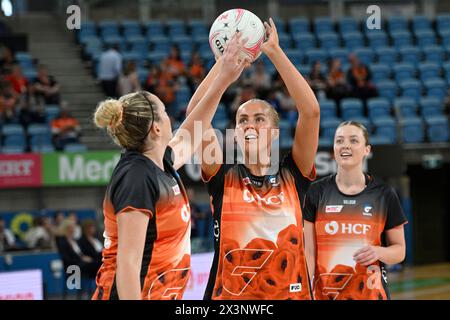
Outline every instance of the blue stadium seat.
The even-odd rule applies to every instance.
[[[378,58],[378,62],[386,64],[390,66],[394,65],[397,61],[398,57],[398,52],[395,48],[389,47],[383,47],[379,48],[376,48],[375,50],[377,54]]]
[[[361,100],[356,98],[345,98],[341,100],[341,108],[342,116],[344,121],[350,120],[353,118],[362,117],[363,115],[363,104]]]
[[[450,30],[450,14],[438,14],[436,17],[436,26],[438,31],[446,30]]]
[[[55,152],[55,149],[53,145],[51,144],[45,144],[39,145],[40,144],[36,145],[31,145],[31,148],[32,152],[37,153],[51,153]]]
[[[146,81],[148,76],[149,70],[145,68],[138,68],[137,71],[138,79],[142,86]]]
[[[150,51],[148,55],[148,59],[150,62],[150,63],[158,65],[162,63],[167,56],[167,53],[163,51]]]
[[[420,79],[423,81],[427,81],[427,80],[440,77],[440,69],[439,65],[433,62],[426,62],[419,64],[418,69],[420,73]]]
[[[142,34],[142,30],[140,25],[139,22],[132,20],[126,20],[121,22],[121,25],[123,29],[123,35],[127,38],[133,36],[141,36]]]
[[[414,78],[416,73],[416,69],[413,64],[405,63],[396,63],[398,64],[394,65],[392,69],[395,76],[395,78],[397,82],[401,82],[401,81]]]
[[[393,143],[389,137],[385,136],[376,135],[372,135],[369,137],[369,141],[370,145],[376,146],[377,145],[388,145],[392,143]]]
[[[59,105],[46,105],[45,108],[46,117],[47,123],[49,123],[54,119],[59,116],[61,110]]]
[[[422,52],[420,48],[413,46],[406,46],[408,47],[403,47],[399,50],[401,57],[401,61],[406,63],[410,63],[416,66],[421,61],[422,57]]]
[[[412,118],[417,117],[417,103],[415,99],[410,97],[411,96],[405,96],[397,98],[394,101],[394,105],[397,110],[398,110],[399,115],[403,118]]]
[[[310,27],[308,18],[304,17],[297,17],[290,19],[288,23],[290,30],[292,36],[295,37],[295,36],[306,32],[310,32]]]
[[[333,32],[322,32],[317,35],[321,48],[325,49],[326,50],[331,50],[329,49],[340,47],[340,41],[338,36],[337,33]]]
[[[441,38],[441,44],[444,46],[450,46],[450,29],[444,29],[446,30],[442,30],[439,34]]]
[[[321,119],[320,124],[322,131],[321,137],[329,137],[333,138],[336,130],[339,125],[342,121],[340,119],[336,118],[330,118],[326,119]]]
[[[387,99],[392,102],[393,100],[396,96],[398,91],[396,83],[390,80],[384,80],[386,81],[378,82],[376,86],[380,97],[383,97]]]
[[[415,101],[419,101],[418,100],[422,94],[422,86],[421,82],[415,79],[407,79],[409,80],[404,80],[399,82],[399,88],[400,86],[402,92],[402,96],[413,98]]]
[[[405,143],[420,143],[424,142],[425,135],[424,132],[423,121],[418,117],[414,118],[410,118],[404,119],[400,122],[400,125],[402,133],[402,141]]]
[[[24,146],[17,146],[11,145],[13,146],[4,146],[0,148],[0,153],[5,154],[17,154],[24,153],[25,151]]]
[[[306,51],[306,62],[310,64],[314,63],[315,61],[319,61],[323,64],[326,64],[328,56],[325,50],[321,49],[310,49]]]
[[[326,120],[324,119],[336,118],[337,114],[337,109],[336,102],[333,100],[323,100],[321,101],[320,102],[320,115],[321,119]]]
[[[342,38],[344,41],[345,47],[351,49],[349,50],[353,50],[357,48],[364,47],[364,39],[362,33],[355,29],[352,31],[347,31],[344,33],[340,33],[342,34]]]
[[[389,117],[391,113],[391,106],[390,101],[384,98],[377,97],[375,98],[371,98],[367,100],[368,116],[373,120],[377,118],[384,117]]]
[[[311,64],[297,64],[296,67],[303,76],[308,76],[310,74],[311,70],[312,69]],[[324,65],[323,67],[322,65],[322,73],[323,71]]]
[[[367,36],[369,46],[373,49],[375,49],[383,47],[388,47],[389,45],[388,38],[386,34],[383,30],[371,30],[367,32],[366,33],[366,38]]]
[[[64,146],[64,151],[66,152],[75,153],[82,152],[86,152],[87,150],[87,149],[86,145],[79,143],[69,143]]]
[[[429,18],[423,15],[415,15],[412,19],[412,27],[414,31],[425,30],[430,30],[432,26]]]
[[[144,22],[145,31],[146,29],[146,34],[147,38],[151,39],[152,37],[156,37],[165,36],[164,26],[163,25],[161,21],[149,21],[145,23]]]
[[[23,69],[22,72],[23,76],[30,82],[32,83],[33,82],[37,79],[37,71],[33,69]]]
[[[279,38],[279,43],[280,47],[284,49],[284,50],[289,49],[292,47],[292,40],[290,35],[286,33],[280,33],[278,34]]]
[[[424,47],[435,45],[437,44],[436,37],[434,31],[430,30],[419,30],[415,32],[415,34],[416,42],[417,46]]]
[[[442,116],[435,116],[427,118],[425,121],[427,125],[427,135],[430,142],[449,142],[449,126],[447,117],[440,115]]]
[[[329,50],[329,54],[330,58],[334,59],[338,59],[343,63],[349,62],[348,61],[348,57],[350,53],[350,51],[346,48],[334,48]]]
[[[208,36],[209,34],[209,30],[208,26],[206,22],[202,20],[192,19],[194,20],[189,20],[187,24],[190,30],[190,34],[193,36],[197,35],[198,36]]]
[[[375,132],[378,137],[382,137],[391,144],[397,143],[397,129],[395,120],[391,117],[380,117],[372,120],[375,127]]]
[[[394,15],[390,17],[389,17],[387,21],[388,26],[389,30],[391,33],[396,31],[407,30],[408,28],[408,22],[407,18],[403,16],[398,16]]]
[[[338,21],[338,25],[340,33],[344,36],[346,33],[350,33],[356,31],[360,31],[360,23],[353,17],[343,17]]]
[[[318,34],[328,32],[334,32],[334,28],[333,23],[330,17],[323,16],[321,17],[317,17],[315,18],[313,23],[314,25],[314,30],[316,34]]]
[[[107,45],[116,45],[118,46],[120,51],[125,51],[126,49],[126,42],[124,38],[123,38],[119,35],[109,35],[102,38],[104,44]]]
[[[318,144],[320,148],[329,148],[333,147],[334,139],[334,137],[330,136],[323,137],[321,136],[320,135]]]
[[[183,36],[177,36],[172,38],[172,43],[177,45],[181,52],[190,52],[190,54],[193,50],[193,41],[191,37],[186,35],[181,35]]]
[[[443,107],[444,107],[439,98],[431,96],[424,96],[419,100],[419,104],[422,116],[426,119],[428,117],[432,116],[443,115]]]
[[[24,130],[22,126],[18,124],[4,124],[1,129],[1,136],[3,141],[3,145],[6,146],[18,146],[22,148],[22,149],[25,147],[26,143],[25,138],[25,134]]]
[[[409,31],[403,30],[397,30],[392,32],[391,31],[391,36],[393,43],[394,46],[399,49],[399,48],[407,46],[411,46],[413,43],[411,35]]]
[[[347,120],[349,120],[358,122],[362,124],[368,131],[369,132],[371,132],[373,125],[370,119],[366,117],[362,116],[358,116],[360,117],[352,117]]]
[[[433,62],[441,64],[444,59],[445,54],[444,49],[440,46],[434,45],[436,46],[428,46],[423,48],[424,55],[426,61]]]
[[[445,81],[443,79],[439,78],[435,78],[433,79],[429,79],[423,82],[426,89],[426,92],[428,96],[434,96],[440,99],[444,99],[447,95],[447,85]]]
[[[450,61],[448,62],[447,62],[442,65],[442,70],[443,68],[444,75],[447,80],[447,83],[450,84]]]
[[[353,51],[362,63],[368,65],[375,61],[375,55],[372,49],[368,48],[359,48]]]
[[[308,32],[303,32],[305,33],[301,33],[293,35],[293,38],[295,43],[295,47],[303,51],[307,51],[306,50],[315,48],[317,44],[315,38],[313,34]]]
[[[166,37],[163,36],[159,37],[153,37],[150,39],[150,43],[152,47],[152,51],[154,51],[165,52],[167,55],[170,51],[171,47],[171,43],[169,39]]]
[[[183,21],[179,19],[171,19],[167,21],[166,24],[168,31],[168,35],[172,37],[177,36],[185,35],[186,33],[186,29],[185,25]]]
[[[303,55],[301,51],[297,49],[288,49],[284,51],[286,52],[285,53],[293,64],[295,65],[300,64],[302,64],[303,60]]]
[[[369,65],[370,72],[371,70],[373,81],[378,84],[380,80],[389,79],[391,72],[391,68],[387,65],[380,63],[373,63]]]

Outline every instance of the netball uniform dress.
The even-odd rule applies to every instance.
[[[167,148],[164,157],[164,172],[155,163],[141,153],[130,151],[123,153],[120,160],[113,173],[107,189],[103,205],[105,226],[105,241],[103,253],[103,263],[97,275],[97,288],[92,299],[118,299],[115,277],[116,273],[116,262],[118,243],[117,214],[125,214],[129,211],[139,211],[148,216],[149,220],[145,238],[145,245],[140,268],[141,299],[181,299],[190,275],[190,210],[187,196],[179,176],[173,167],[173,162],[171,158],[171,149]]]
[[[367,267],[357,264],[353,259],[353,254],[359,249],[367,245],[380,246],[385,245],[385,231],[402,225],[407,222],[402,210],[399,200],[393,189],[367,173],[365,189],[356,195],[345,195],[338,189],[335,174],[314,182],[311,186],[307,194],[304,211],[304,217],[307,221],[315,223],[316,241],[316,269],[313,288],[315,298],[331,300],[358,299],[370,300],[375,299],[389,299],[386,273],[383,263],[378,261]]]
[[[213,211],[215,254],[205,294],[205,299],[225,300],[232,299],[312,299],[303,244],[302,205],[307,190],[311,182],[316,177],[314,168],[310,177],[304,177],[297,167],[290,152],[281,163],[276,174],[259,177],[252,175],[243,164],[222,164],[218,171],[206,181]]]

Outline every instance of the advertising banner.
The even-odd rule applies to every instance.
[[[31,187],[38,187],[42,185],[41,166],[41,156],[38,154],[29,153],[29,154],[0,155],[0,188],[8,188]]]

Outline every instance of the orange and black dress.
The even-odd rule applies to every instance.
[[[167,148],[164,157],[164,172],[155,163],[141,153],[130,151],[123,153],[119,162],[113,172],[106,194],[103,205],[105,227],[104,238],[103,263],[97,275],[97,288],[92,299],[118,299],[115,277],[116,273],[116,262],[118,243],[117,214],[125,214],[130,211],[139,211],[147,215],[149,219],[146,235],[144,251],[140,266],[141,298],[155,300],[162,299],[181,299],[190,275],[190,210],[187,195],[178,174],[174,169],[171,157],[171,149]]]
[[[379,261],[367,267],[355,263],[352,256],[357,250],[367,245],[380,246],[385,244],[385,231],[407,223],[398,198],[394,190],[373,176],[366,174],[366,188],[358,194],[352,195],[346,195],[339,190],[336,183],[336,174],[317,180],[312,184],[307,194],[304,211],[305,220],[315,223],[316,242],[316,269],[314,283],[314,294],[316,299],[323,300],[368,300],[377,299],[382,300],[389,299],[386,272],[383,264]]]
[[[312,299],[304,250],[302,215],[302,204],[311,180],[315,178],[315,168],[309,177],[302,176],[290,152],[281,163],[276,174],[263,176],[253,176],[243,164],[222,164],[216,173],[206,181],[213,211],[215,254],[204,298],[217,300],[240,299],[258,300],[263,299]]]

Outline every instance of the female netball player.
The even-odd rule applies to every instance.
[[[126,95],[117,100],[108,99],[100,103],[95,113],[95,122],[98,127],[106,128],[116,143],[125,149],[108,185],[104,202],[105,230],[105,247],[103,253],[103,264],[97,275],[97,289],[92,299],[181,299],[189,277],[190,261],[190,210],[185,190],[176,170],[189,159],[196,147],[193,142],[197,140],[183,137],[185,133],[194,134],[194,121],[209,124],[214,114],[215,108],[227,87],[237,79],[248,62],[244,59],[238,64],[238,55],[245,42],[238,34],[231,42],[222,58],[224,62],[210,87],[197,107],[184,121],[176,135],[172,137],[170,120],[160,99],[154,95],[147,92],[139,92]]]
[[[301,208],[304,197],[311,180],[315,178],[314,161],[318,140],[320,108],[313,92],[305,80],[293,65],[279,46],[277,31],[271,18],[270,25],[265,23],[268,39],[262,46],[262,50],[271,60],[280,74],[297,105],[299,116],[292,150],[281,163],[277,163],[275,172],[269,173],[271,163],[264,162],[264,158],[272,152],[271,143],[277,137],[279,120],[277,113],[269,103],[257,99],[248,101],[239,107],[236,116],[235,137],[244,154],[244,164],[230,164],[225,161],[222,152],[209,152],[209,150],[222,150],[214,133],[204,137],[202,157],[202,174],[210,195],[213,209],[215,242],[215,254],[204,299],[311,299],[303,241],[302,213]],[[188,112],[194,112],[202,98],[223,61],[219,61],[196,91],[188,107]]]
[[[317,251],[314,285],[315,298],[344,300],[349,299],[388,299],[389,295],[386,286],[386,275],[383,264],[393,264],[401,262],[405,256],[404,224],[406,220],[395,192],[381,181],[369,174],[363,172],[363,159],[369,155],[371,149],[366,128],[358,122],[348,121],[341,124],[337,129],[334,140],[334,154],[338,167],[337,173],[322,179],[312,184],[307,194],[304,211],[305,225],[315,225],[315,232]],[[309,233],[313,228],[307,227]],[[309,234],[306,241],[312,238]]]

